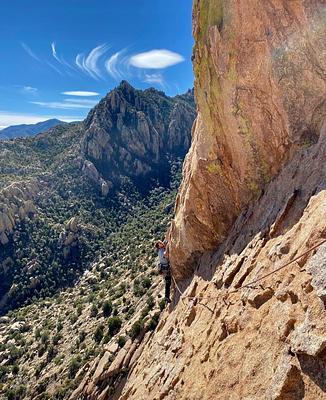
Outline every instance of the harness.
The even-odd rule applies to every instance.
[[[159,271],[162,275],[166,277],[166,276],[170,276],[171,274],[170,264],[163,264],[159,263],[158,265]]]

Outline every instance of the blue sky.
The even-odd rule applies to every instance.
[[[0,127],[23,123],[33,123],[46,119],[55,117],[69,121],[84,118],[91,107],[124,78],[137,88],[146,88],[152,86],[165,91],[169,96],[184,92],[193,86],[193,78],[191,56],[193,41],[191,31],[191,18],[192,0],[1,0],[0,5],[1,22],[0,27]]]

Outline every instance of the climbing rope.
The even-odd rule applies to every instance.
[[[227,294],[235,293],[245,288],[252,288],[252,285],[263,280],[272,275],[283,269],[289,265],[295,262],[307,254],[319,247],[326,242],[326,238],[319,243],[309,249],[292,260],[279,267],[272,271],[266,274],[261,277],[254,280],[238,288],[234,289],[231,291],[227,292]],[[172,278],[176,288],[179,293],[181,297],[181,299],[185,298],[194,299],[214,299],[221,298],[221,295],[217,296],[183,296],[183,292],[180,289],[173,275],[172,274]]]

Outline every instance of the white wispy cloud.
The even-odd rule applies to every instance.
[[[8,111],[0,111],[0,124],[1,130],[8,126],[22,124],[32,124],[54,118],[67,122],[71,122],[81,120],[85,117],[78,115],[50,115],[28,114],[17,113]]]
[[[79,54],[77,54],[75,61],[76,65],[83,71],[84,71],[84,65],[85,55],[81,53]]]
[[[22,42],[21,45],[28,55],[34,59],[38,61],[41,61],[37,55],[33,52],[29,46]]]
[[[64,76],[63,72],[54,65],[52,63],[48,62],[47,61],[47,65],[48,65],[55,71],[59,74],[59,75]]]
[[[130,57],[129,62],[132,66],[139,68],[156,69],[163,69],[175,65],[184,61],[185,60],[183,56],[177,53],[164,49],[159,50],[155,49],[150,51],[136,54]]]
[[[87,106],[91,107],[95,106],[98,102],[97,100],[85,99],[67,98],[68,99],[64,99],[64,102],[76,104],[83,105],[89,105]]]
[[[52,55],[58,63],[62,65],[63,66],[67,67],[74,70],[74,67],[67,62],[64,58],[63,56],[59,56],[56,49],[56,45],[55,42],[52,42],[51,45]],[[69,73],[66,71],[68,74],[69,75]],[[71,75],[71,72],[70,74]]]
[[[89,104],[73,102],[65,102],[67,101],[59,102],[48,102],[36,101],[32,101],[31,104],[34,104],[43,107],[51,109],[67,109],[65,110],[74,109],[88,109],[92,107],[92,106],[96,104],[96,102],[90,106]]]
[[[103,76],[98,64],[100,58],[106,53],[109,48],[108,44],[104,44],[98,46],[91,50],[87,56],[81,53],[76,56],[75,62],[78,67],[84,72],[96,80],[103,79]]]
[[[123,75],[122,71],[119,67],[120,61],[120,59],[122,55],[125,51],[125,49],[114,54],[105,62],[105,66],[108,73],[117,81],[122,79]]]
[[[163,75],[158,73],[159,74],[145,74],[143,81],[150,84],[158,84],[162,86],[163,88],[165,85],[165,81]]]
[[[57,54],[55,44],[55,42],[52,42],[51,44],[52,54],[55,59],[60,63],[61,63],[61,61]]]
[[[38,89],[34,87],[30,86],[23,86],[22,89],[23,92],[27,94],[36,94],[38,91]]]
[[[85,97],[92,96],[98,96],[99,94],[99,93],[91,91],[67,91],[60,93],[64,95],[77,96]]]

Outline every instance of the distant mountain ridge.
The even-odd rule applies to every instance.
[[[46,131],[56,126],[66,124],[66,122],[56,119],[51,119],[34,124],[23,124],[10,126],[0,131],[0,140],[7,140],[16,138],[21,137],[25,137],[34,136],[38,134]]]

